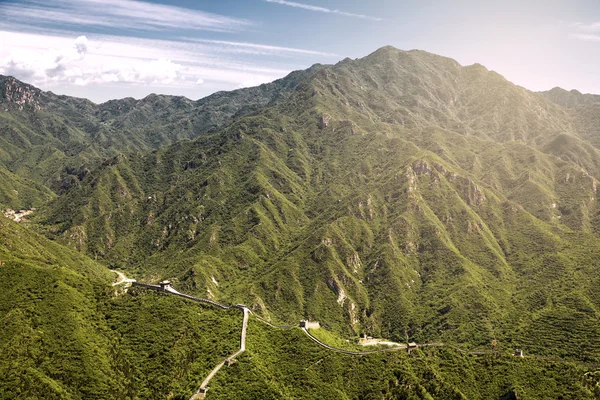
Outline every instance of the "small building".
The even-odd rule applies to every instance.
[[[407,345],[406,349],[408,354],[411,354],[412,350],[413,350],[419,347],[418,346],[417,343],[413,342],[408,342]]]
[[[190,400],[203,399],[204,399],[208,390],[208,387],[200,387],[196,393],[190,398]]]
[[[159,283],[161,290],[165,291],[169,289],[172,289],[172,282],[168,280],[165,280]]]
[[[520,357],[524,357],[523,352],[523,350],[519,349],[515,349],[514,352],[514,356]]]
[[[301,328],[310,329],[319,329],[320,327],[320,326],[319,322],[315,322],[306,320],[301,320],[299,325]]]

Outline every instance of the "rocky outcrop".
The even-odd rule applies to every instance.
[[[420,175],[427,174],[425,175],[430,175],[432,171],[430,167],[425,160],[417,160],[412,164],[412,168],[415,173],[415,174]]]
[[[38,111],[42,108],[39,102],[41,91],[33,86],[25,84],[11,77],[4,77],[0,82],[0,86],[2,90],[2,100],[8,103],[17,106],[20,110],[29,105],[34,111]]]
[[[485,195],[480,187],[474,183],[471,179],[461,178],[460,181],[462,187],[463,197],[469,206],[478,206],[482,204],[486,199]]]
[[[328,126],[331,121],[331,116],[327,115],[323,115],[319,118],[318,125],[319,129],[324,129]]]
[[[357,273],[359,268],[361,268],[362,264],[359,256],[357,252],[354,252],[346,257],[346,265],[354,272],[352,273]]]
[[[371,195],[369,194],[366,201],[359,201],[358,205],[359,215],[360,213],[360,218],[365,219],[369,218],[368,219],[372,220],[375,216],[375,212],[373,206],[373,200]]]

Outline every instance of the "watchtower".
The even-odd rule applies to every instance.
[[[168,280],[165,280],[159,283],[161,290],[166,291],[170,289],[172,289],[172,282]]]
[[[417,348],[418,346],[418,344],[414,342],[407,342],[407,347],[406,347],[408,355],[409,354],[410,354],[412,350]]]
[[[514,356],[520,357],[524,357],[523,352],[523,350],[519,349],[515,349],[514,352]]]
[[[190,400],[203,399],[204,399],[208,390],[208,387],[200,387],[196,393],[190,398]]]
[[[320,326],[319,322],[310,321],[306,320],[301,320],[299,325],[301,328],[310,329],[319,329],[320,327]]]

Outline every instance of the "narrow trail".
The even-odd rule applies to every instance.
[[[255,318],[259,321],[271,327],[278,329],[291,329],[295,327],[296,326],[284,325],[278,326],[273,324],[266,320],[256,315],[254,315],[254,319]]]
[[[165,291],[178,296],[189,299],[193,301],[202,302],[210,304],[225,310],[231,308],[231,306],[225,305],[209,299],[199,298],[195,297],[179,292],[173,288],[172,287],[168,287],[164,289]]]
[[[209,383],[221,368],[225,365],[229,365],[234,362],[236,358],[246,350],[246,335],[249,316],[252,312],[248,307],[242,304],[238,304],[234,306],[230,306],[208,299],[195,297],[179,292],[171,286],[170,282],[157,285],[143,283],[132,280],[132,285],[170,294],[185,298],[192,301],[206,303],[225,310],[234,307],[241,309],[243,312],[243,319],[239,350],[228,357],[213,368],[208,375],[202,382],[198,390],[192,396],[189,400],[204,399],[209,388]],[[407,350],[407,345],[401,345],[384,349],[364,351],[351,351],[330,346],[324,343],[312,335],[307,328],[302,328],[306,335],[317,344],[331,351],[351,355],[365,355],[388,352]],[[275,329],[291,329],[296,327],[287,325],[278,326],[258,316],[254,315],[257,320]],[[122,279],[118,283],[124,282],[125,275],[116,271]],[[424,344],[428,346],[445,345],[441,343]]]

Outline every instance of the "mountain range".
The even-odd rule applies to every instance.
[[[421,343],[442,342],[470,351],[493,348],[506,356],[469,362],[460,352],[434,349],[416,356],[380,356],[389,369],[361,364],[333,358],[327,368],[340,374],[386,371],[370,390],[323,384],[315,377],[298,372],[281,333],[255,328],[256,346],[219,384],[219,396],[266,395],[275,398],[315,398],[299,389],[317,385],[325,398],[398,398],[514,398],[523,391],[533,398],[563,391],[581,399],[598,397],[600,386],[583,378],[582,366],[600,362],[600,210],[596,194],[600,175],[600,96],[559,89],[536,93],[515,85],[481,65],[463,66],[451,59],[416,50],[405,51],[386,46],[361,59],[311,67],[265,85],[216,94],[197,101],[154,94],[140,100],[128,98],[101,104],[42,91],[10,77],[0,77],[0,205],[14,209],[37,208],[30,221],[19,225],[3,218],[4,270],[15,293],[3,298],[3,321],[26,303],[31,307],[5,334],[5,343],[32,340],[29,347],[42,351],[32,332],[53,328],[47,339],[53,344],[69,340],[82,345],[83,363],[107,360],[99,370],[78,373],[82,382],[94,375],[96,392],[82,392],[46,361],[30,366],[40,378],[20,393],[50,385],[57,398],[159,398],[171,393],[191,394],[194,372],[205,371],[209,361],[197,362],[188,340],[199,336],[196,315],[177,302],[133,290],[127,295],[113,293],[107,268],[118,269],[141,281],[171,280],[180,291],[215,300],[245,304],[258,316],[274,323],[295,324],[301,319],[316,320],[333,336],[351,341],[361,335]],[[184,340],[177,353],[186,360],[164,389],[143,376],[164,377],[175,370],[144,363],[143,329],[151,323],[152,306],[172,315]],[[232,315],[208,311],[203,320],[223,320],[209,330],[218,338],[237,323]],[[65,316],[84,319],[82,336],[67,340],[61,332],[77,324]],[[44,303],[81,304],[81,310],[61,312],[44,311]],[[516,347],[542,358],[519,363],[507,355]],[[279,374],[272,364],[296,377],[297,384],[269,383]],[[212,356],[231,347],[231,339],[215,350],[209,341],[198,347]],[[299,339],[298,361],[311,358],[309,346]],[[163,346],[153,363],[177,357]],[[172,344],[172,334],[158,323],[157,336]],[[140,315],[136,328],[129,327],[122,314]],[[240,377],[263,388],[246,391]],[[40,290],[54,283],[65,290]],[[560,374],[570,381],[556,388]],[[39,303],[22,294],[37,293]],[[460,383],[461,373],[474,378]],[[545,367],[549,379],[538,378]],[[475,383],[474,372],[486,383]],[[63,348],[65,361],[73,355]]]

